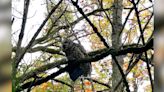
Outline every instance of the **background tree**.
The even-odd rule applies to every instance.
[[[137,1],[121,0],[50,0],[42,0],[39,4],[37,0],[27,0],[21,1],[13,0],[13,17],[16,19],[13,21],[12,42],[13,46],[12,51],[13,69],[12,73],[13,77],[13,92],[27,91],[28,92],[51,92],[58,91],[67,92],[73,88],[75,92],[83,89],[87,92],[92,92],[91,85],[87,80],[92,80],[95,91],[109,91],[122,92],[123,90],[136,92],[142,90],[151,92],[153,88],[153,67],[154,65],[152,61],[153,55],[153,19],[152,21],[153,13],[153,3],[148,0]],[[68,62],[76,62],[73,60],[67,60],[62,48],[62,38],[67,38],[71,39],[76,43],[83,45],[87,52],[88,56],[77,61],[79,62],[72,65],[75,66],[80,63],[87,63],[91,62],[92,68],[91,78],[86,78],[84,85],[89,87],[83,88],[83,85],[81,85],[80,80],[77,80],[74,87],[71,83],[70,77],[66,71],[70,69],[68,66]],[[32,12],[38,4],[39,7],[36,12]],[[24,3],[23,7],[18,5],[23,3]]]

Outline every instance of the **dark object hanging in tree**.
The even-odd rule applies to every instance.
[[[63,50],[65,53],[68,60],[72,62],[68,62],[68,67],[69,67],[67,71],[69,74],[71,79],[74,81],[79,77],[82,75],[85,77],[89,76],[91,73],[91,65],[90,61],[89,63],[83,63],[76,65],[72,65],[79,62],[77,61],[88,56],[86,53],[86,52],[82,45],[75,43],[72,41],[68,39],[67,38],[64,42],[63,40],[62,46],[63,44]]]

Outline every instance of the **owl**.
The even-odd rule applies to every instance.
[[[65,40],[64,40],[62,44],[63,52],[65,52],[67,58],[69,62],[68,61],[68,66],[74,63],[78,63],[78,60],[82,59],[88,56],[85,49],[84,49],[82,45],[75,43],[71,40],[67,39]],[[70,76],[70,78],[74,81],[79,77],[82,75],[85,77],[89,76],[91,73],[91,67],[92,69],[91,64],[90,62],[88,63],[82,63],[74,67],[71,67],[69,71],[68,69],[68,72]]]

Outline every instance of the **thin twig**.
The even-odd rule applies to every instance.
[[[102,35],[98,32],[98,30],[94,25],[84,13],[82,9],[83,8],[80,8],[77,4],[77,3],[72,0],[71,0],[73,5],[75,6],[80,13],[81,15],[82,13],[82,15],[90,25],[91,26],[93,30],[97,35],[103,43],[105,47],[106,46],[108,49],[109,47],[109,46],[106,42]]]
[[[141,22],[139,16],[139,12],[134,1],[135,0],[132,0],[131,3],[133,4],[135,11],[138,23],[140,31],[142,42],[144,46],[145,44],[145,42],[143,34],[143,30],[141,24]],[[151,85],[152,91],[154,90],[153,81],[151,73],[151,69],[149,65],[147,54],[146,50],[145,52],[146,62],[148,72]]]
[[[64,0],[60,0],[57,5],[53,8],[46,18],[42,23],[35,34],[34,35],[29,43],[23,51],[19,58],[18,58],[16,62],[16,66],[14,67],[18,67],[18,65],[21,60],[25,54],[27,50],[31,47],[36,38],[44,26],[47,22],[51,15],[55,12],[58,7],[62,2]]]

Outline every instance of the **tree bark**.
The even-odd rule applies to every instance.
[[[114,0],[113,6],[114,4],[113,13],[113,17],[112,15],[113,19],[113,23],[112,34],[112,47],[116,49],[116,50],[119,49],[119,48],[121,44],[121,39],[120,35],[119,35],[122,29],[122,9],[123,11],[122,2],[124,0]],[[121,75],[120,71],[119,71],[118,67],[114,61],[113,59],[112,62],[113,71],[112,78],[112,88],[116,88],[115,87],[118,83],[121,78],[122,78]],[[123,56],[119,56],[115,58],[118,60],[118,61],[121,67],[123,64]],[[118,87],[117,91],[113,91],[116,92],[123,92],[123,84],[122,84]]]

